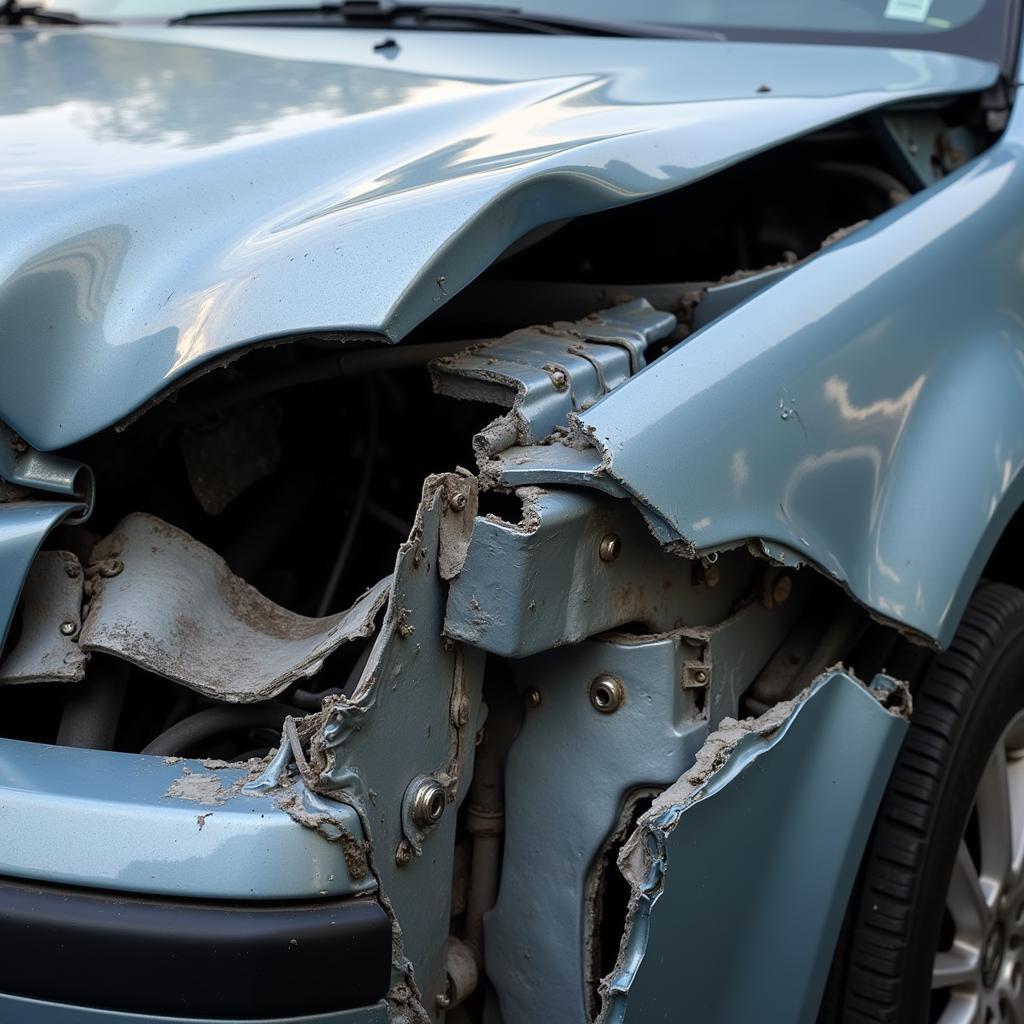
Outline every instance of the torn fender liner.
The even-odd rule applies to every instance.
[[[722,729],[708,737],[693,769],[659,797],[623,848],[618,864],[630,888],[627,918],[615,968],[601,983],[601,1024],[620,1024],[667,1019],[707,1024],[764,1020],[813,1023],[848,897],[875,813],[905,731],[907,696],[904,686],[879,675],[868,689],[843,670],[831,669],[796,698],[746,722],[724,721]],[[679,921],[686,921],[684,943],[679,941]]]
[[[132,514],[93,550],[92,562],[115,567],[93,577],[93,589],[80,640],[83,650],[113,655],[218,700],[245,703],[272,698],[298,678],[317,673],[324,659],[346,641],[372,634],[375,617],[386,601],[390,582],[387,578],[368,590],[348,611],[320,619],[305,618],[273,603],[231,572],[222,558],[181,531],[147,514]]]
[[[78,682],[84,678],[87,658],[77,642],[80,625],[83,585],[83,573],[77,558],[69,552],[57,551],[39,552],[30,569],[23,592],[22,628],[17,643],[0,665],[0,684],[22,684],[40,682]]]

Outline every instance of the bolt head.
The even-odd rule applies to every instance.
[[[772,591],[772,599],[775,604],[780,604],[785,602],[791,595],[793,585],[791,576],[787,575],[780,575],[774,584]]]
[[[411,805],[411,816],[414,823],[421,828],[430,827],[437,824],[443,815],[447,805],[447,795],[444,788],[436,779],[426,779],[419,784],[414,793]]]
[[[411,862],[413,854],[412,848],[408,841],[403,838],[399,843],[396,850],[395,857],[396,864],[399,868],[406,866]]]
[[[71,636],[75,634],[77,630],[76,624],[68,620],[61,623],[59,628],[62,635],[67,636]]]
[[[710,589],[717,586],[720,580],[720,568],[716,565],[708,565],[704,571],[704,581]]]
[[[605,714],[612,714],[620,708],[625,698],[624,688],[620,680],[610,674],[601,674],[592,681],[589,692],[591,704],[599,712]]]
[[[702,670],[697,670],[694,674],[694,680],[698,683],[703,684],[707,682],[707,675],[706,671]]]
[[[527,689],[524,695],[524,701],[527,707],[534,708],[538,707],[542,701],[542,693],[537,689],[532,687]]]
[[[462,511],[467,506],[467,496],[462,492],[455,492],[448,498],[449,506],[455,511]]]
[[[617,559],[621,552],[622,545],[621,538],[617,535],[613,533],[609,533],[602,538],[599,547],[599,555],[601,560],[605,562],[611,562]]]

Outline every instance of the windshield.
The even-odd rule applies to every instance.
[[[1005,66],[1015,41],[1011,37],[1017,0],[629,0],[471,0],[474,7],[515,8],[523,12],[625,22],[684,26],[718,31],[727,38],[741,40],[781,40],[937,49],[998,61]],[[184,14],[236,8],[286,10],[290,7],[310,6],[298,0],[155,0],[44,0],[43,6],[92,19],[127,20],[176,17]],[[436,0],[448,10],[459,7],[461,0]]]

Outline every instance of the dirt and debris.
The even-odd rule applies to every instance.
[[[374,632],[376,616],[388,598],[390,579],[384,579],[364,593],[348,611],[321,618],[308,618],[277,605],[232,572],[223,558],[182,531],[150,515],[134,514],[125,518],[114,532],[94,547],[91,564],[114,558],[123,563],[124,571],[113,577],[94,576],[90,605],[82,626],[80,644],[82,651],[109,654],[222,702],[253,703],[275,696],[296,680],[317,673],[328,656],[348,641],[367,638]]]
[[[340,820],[326,811],[310,805],[307,794],[294,787],[295,779],[283,781],[280,788],[268,792],[275,805],[285,812],[297,823],[312,829],[329,842],[338,844],[346,863],[349,874],[353,881],[362,881],[370,872],[367,846],[345,829]]]
[[[225,787],[220,778],[214,775],[186,773],[173,781],[166,791],[164,795],[170,798],[193,801],[205,805],[224,805],[241,788],[232,786]]]

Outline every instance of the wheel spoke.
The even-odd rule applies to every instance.
[[[975,868],[965,841],[961,839],[948,893],[948,908],[955,922],[958,941],[971,945],[979,945],[987,930],[989,912],[978,873]]]
[[[961,994],[957,993],[952,996],[943,1011],[939,1019],[939,1024],[986,1024],[983,1003],[978,993],[966,994]]]
[[[1007,761],[1004,746],[1000,743],[993,752],[982,775],[976,798],[981,850],[981,883],[988,906],[993,907],[1011,877],[1013,853],[1013,838]]]
[[[936,954],[932,977],[932,989],[938,989],[952,987],[977,987],[979,975],[980,952],[975,948],[954,944],[952,949]]]

